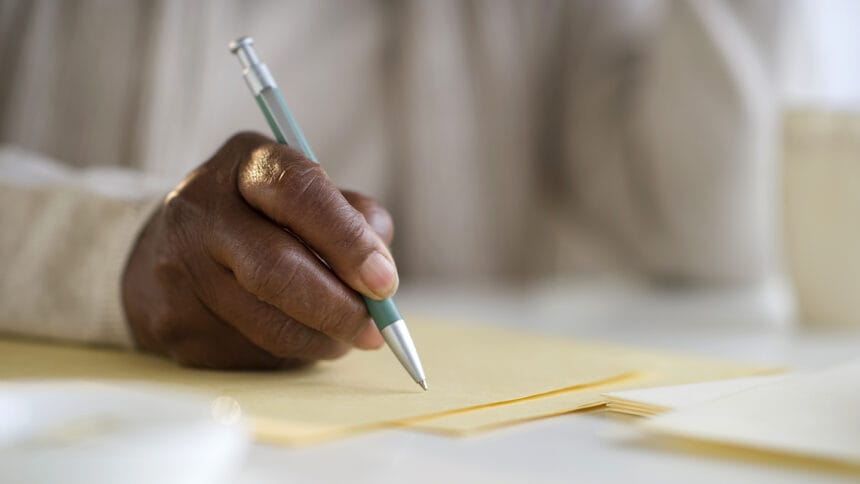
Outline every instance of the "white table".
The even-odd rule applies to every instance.
[[[725,459],[703,454],[677,453],[620,437],[630,426],[603,413],[560,416],[517,425],[472,437],[453,438],[402,430],[383,431],[301,449],[254,446],[241,475],[241,483],[308,482],[591,482],[611,483],[652,482],[704,483],[749,482],[857,482],[857,476],[833,474],[800,467],[784,468],[749,459]],[[398,297],[399,306],[410,313],[496,324],[547,333],[695,352],[752,362],[785,365],[801,368],[824,366],[860,357],[860,331],[797,327],[789,323],[792,314],[778,285],[746,290],[657,290],[627,282],[609,281],[563,282],[523,288],[439,287],[404,287]]]

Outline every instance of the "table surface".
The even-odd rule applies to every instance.
[[[447,479],[457,482],[694,482],[701,483],[750,482],[857,482],[857,477],[800,466],[787,467],[752,458],[730,458],[661,449],[632,436],[630,421],[599,412],[571,414],[524,423],[465,438],[454,438],[406,430],[387,430],[305,448],[293,449],[254,445],[241,474],[240,483],[353,481],[357,482],[441,482]],[[817,368],[860,357],[860,324],[855,329],[810,327],[793,323],[793,312],[782,287],[776,283],[748,289],[656,289],[636,282],[611,280],[557,281],[524,287],[440,286],[403,287],[398,297],[398,305],[409,314],[525,329],[546,334],[610,341],[797,368]]]

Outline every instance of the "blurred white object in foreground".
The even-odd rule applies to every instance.
[[[249,435],[238,408],[219,398],[215,400],[166,387],[147,384],[45,380],[0,383],[0,464],[4,483],[144,483],[228,483],[244,460],[249,443]]]

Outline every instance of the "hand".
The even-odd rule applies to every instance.
[[[356,193],[336,189],[321,167],[294,150],[255,133],[241,133],[228,140],[212,158],[188,175],[168,196],[144,228],[127,263],[122,281],[123,303],[133,336],[140,348],[168,356],[185,365],[215,368],[283,368],[321,359],[336,359],[351,348],[376,349],[384,343],[358,293],[380,300],[395,293],[399,281],[388,245],[394,233],[390,216],[377,202]]]

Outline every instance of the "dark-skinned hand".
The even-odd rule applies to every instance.
[[[321,167],[294,150],[255,133],[233,135],[210,159],[187,176],[165,199],[141,232],[127,263],[122,281],[123,303],[131,331],[139,349],[165,355],[185,365],[213,368],[250,369],[285,368],[317,360],[338,358],[354,347],[373,350],[384,344],[358,293],[380,300],[393,294],[399,284],[396,269],[388,247],[394,230],[387,211],[369,197],[336,188]]]

